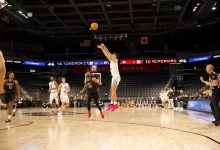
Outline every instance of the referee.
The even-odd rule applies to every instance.
[[[209,75],[209,81],[205,81],[203,77],[201,75],[200,80],[212,89],[212,95],[210,101],[210,106],[215,119],[215,121],[211,122],[215,124],[215,126],[219,126],[220,124],[220,109],[219,105],[220,97],[220,89],[218,81],[218,77],[217,73],[214,72],[214,66],[211,64],[210,64],[206,66],[206,71]]]

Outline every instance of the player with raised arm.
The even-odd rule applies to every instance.
[[[107,109],[105,110],[110,110],[114,111],[114,110],[118,109],[117,99],[117,95],[116,92],[121,79],[119,72],[118,65],[119,54],[117,53],[115,53],[111,54],[104,44],[99,44],[101,45],[97,45],[98,48],[102,50],[102,51],[106,57],[110,62],[110,69],[112,77],[111,86],[111,102]]]

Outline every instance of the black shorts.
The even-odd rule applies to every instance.
[[[91,99],[95,100],[99,100],[99,96],[98,92],[94,92],[92,93],[88,93],[88,100],[93,100]]]
[[[5,102],[6,104],[10,102],[14,101],[15,97],[15,96],[16,95],[12,94],[7,93],[6,95],[5,93]]]
[[[4,98],[4,94],[0,94],[0,98],[3,102]]]

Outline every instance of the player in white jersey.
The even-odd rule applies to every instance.
[[[70,92],[70,88],[68,83],[66,83],[66,81],[65,77],[62,77],[62,82],[59,86],[58,89],[58,93],[60,93],[60,97],[62,104],[60,108],[60,110],[58,114],[58,116],[62,116],[62,110],[63,110],[68,107],[69,107],[69,101],[68,92]]]
[[[162,94],[162,106],[165,108],[169,107],[168,106],[168,91],[166,90],[164,90]]]
[[[48,91],[50,94],[49,102],[52,109],[51,115],[54,115],[54,111],[53,104],[52,105],[54,98],[55,100],[55,102],[59,109],[59,105],[58,98],[59,100],[58,95],[58,85],[56,81],[55,81],[53,76],[51,76],[50,79],[49,86],[49,90]]]
[[[112,77],[111,88],[111,103],[108,107],[107,110],[111,110],[113,111],[117,109],[118,109],[117,98],[117,93],[116,95],[117,88],[120,82],[121,78],[119,73],[118,64],[119,55],[116,53],[111,54],[104,44],[101,44],[96,46],[100,49],[101,49],[104,54],[110,62],[110,69]]]

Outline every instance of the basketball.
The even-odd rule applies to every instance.
[[[91,25],[91,29],[93,30],[97,30],[98,28],[98,24],[95,22],[94,21]]]

